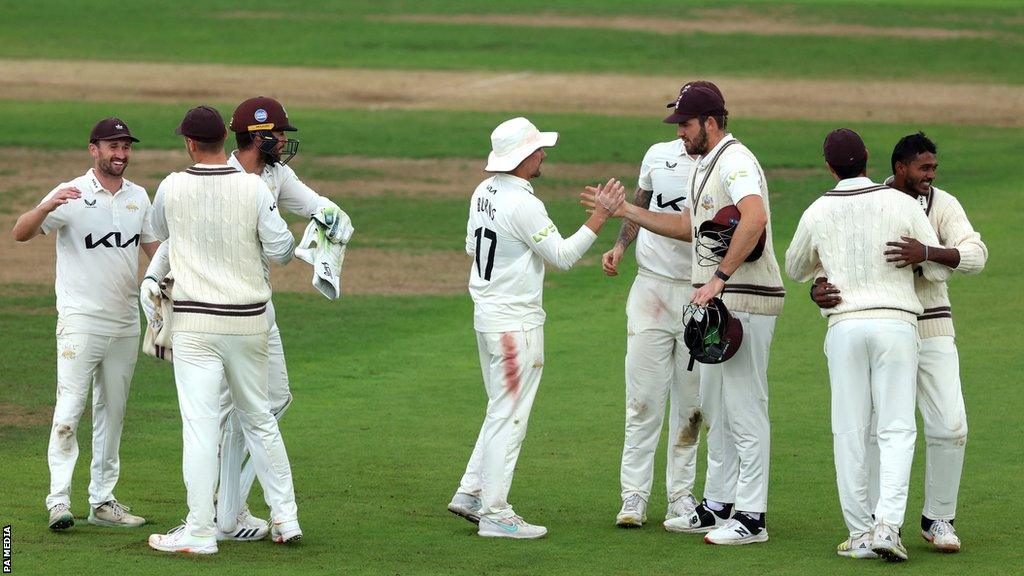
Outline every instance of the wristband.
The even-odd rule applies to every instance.
[[[929,249],[927,245],[925,245],[924,248],[924,260],[925,262],[929,261]]]
[[[718,278],[724,282],[728,282],[731,277],[730,275],[726,274],[719,269],[716,269],[714,276]]]

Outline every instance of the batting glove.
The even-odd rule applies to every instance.
[[[347,244],[351,237],[354,231],[350,219],[346,213],[336,206],[331,206],[318,209],[311,217],[315,220],[323,227],[328,240],[335,244]]]
[[[140,303],[148,323],[152,322],[156,309],[161,297],[161,290],[158,282],[152,276],[146,276],[142,282],[140,288]]]

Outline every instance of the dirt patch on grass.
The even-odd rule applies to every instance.
[[[17,428],[26,428],[48,424],[52,421],[53,407],[31,407],[10,403],[0,403],[0,427],[5,427],[9,426]]]
[[[273,77],[277,80],[271,93],[290,107],[346,108],[415,110],[422,109],[580,113],[657,118],[665,113],[664,104],[674,99],[682,82],[695,76],[684,71],[677,76],[574,73],[411,71],[354,69],[290,68],[223,65],[70,61],[0,60],[0,98],[31,100],[80,100],[100,102],[154,102],[193,105],[198,101],[240,101],[251,96],[251,77]],[[847,122],[865,120],[907,123],[961,124],[1024,126],[1024,86],[992,84],[958,84],[943,82],[850,81],[735,77],[710,77],[724,90],[732,117],[838,120]],[[199,93],[192,87],[204,86]]]
[[[467,25],[498,25],[528,27],[602,29],[621,31],[643,32],[669,35],[693,33],[712,34],[794,35],[807,36],[908,38],[915,39],[1018,38],[988,30],[954,29],[914,27],[880,27],[854,24],[814,22],[757,10],[737,8],[696,10],[692,18],[650,17],[625,15],[617,16],[574,16],[552,13],[526,14],[412,14],[392,16],[377,16],[370,19],[383,21]]]

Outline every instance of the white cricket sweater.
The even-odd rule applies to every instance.
[[[897,268],[894,263],[885,262],[886,242],[899,240],[901,236],[913,237],[927,245],[937,245],[939,240],[916,200],[899,191],[874,183],[868,178],[861,177],[841,180],[836,187],[815,201],[803,214],[786,255],[786,270],[790,277],[799,282],[812,280],[818,267],[822,268],[829,281],[842,290],[842,302],[834,308],[820,310],[829,320],[829,326],[846,319],[857,318],[881,319],[885,318],[900,319],[915,325],[924,308],[915,292],[913,267]],[[949,268],[927,261],[922,267],[924,277],[942,283],[952,273]]]
[[[978,232],[974,230],[963,208],[954,196],[933,186],[929,194],[916,198],[924,210],[943,247],[957,249],[960,254],[960,261],[955,271],[967,274],[977,274],[983,269],[987,261],[988,251]],[[918,317],[918,332],[922,339],[940,336],[955,336],[951,307],[946,282],[934,282],[921,275],[915,275],[915,288],[924,310]],[[886,184],[892,181],[891,175]]]
[[[268,331],[266,312],[272,290],[265,275],[262,254],[279,263],[290,261],[294,240],[281,218],[268,188],[257,176],[243,173],[230,166],[197,164],[182,172],[171,173],[159,186],[153,209],[153,228],[158,238],[168,239],[171,274],[175,280],[172,295],[174,302],[173,330],[225,334],[256,334]]]

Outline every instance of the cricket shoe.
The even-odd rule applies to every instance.
[[[148,541],[150,547],[159,551],[192,554],[213,554],[218,552],[217,540],[214,536],[202,537],[194,537],[185,523],[172,528],[167,534],[150,534]]]
[[[707,533],[704,537],[705,543],[719,545],[741,545],[768,541],[768,534],[764,522],[764,514],[761,514],[761,520],[756,520],[744,512],[739,512],[724,524]]]
[[[270,530],[269,523],[252,515],[248,507],[249,506],[245,506],[237,517],[234,530],[227,532],[218,530],[216,536],[217,541],[229,540],[240,541],[256,541],[261,540],[266,537]]]
[[[61,503],[49,508],[49,530],[58,531],[66,530],[74,526],[74,517],[70,510],[69,505]]]
[[[122,504],[115,500],[111,500],[101,504],[101,505],[91,509],[88,519],[89,523],[97,526],[118,527],[132,528],[141,526],[147,522],[144,518],[130,513],[130,508]]]
[[[665,520],[669,520],[682,517],[688,517],[696,510],[698,503],[692,495],[678,498],[669,503],[666,513]]]
[[[715,511],[709,508],[705,498],[690,514],[666,520],[663,524],[666,531],[678,533],[704,533],[726,524],[731,515],[732,509],[732,504],[728,504],[722,511]]]
[[[934,520],[928,530],[922,530],[922,535],[924,539],[930,542],[939,550],[946,552],[955,553],[960,551],[961,543],[959,538],[951,522],[946,520]]]
[[[270,531],[272,542],[284,544],[296,542],[302,538],[302,532],[296,518],[292,520],[280,522],[272,521]]]
[[[544,537],[547,533],[546,527],[529,524],[521,516],[515,515],[511,517],[494,519],[482,516],[479,523],[478,535],[484,537],[494,537],[520,539],[535,539]]]
[[[901,562],[908,560],[907,550],[903,545],[900,538],[900,533],[898,529],[884,522],[879,522],[875,528],[871,546],[871,550],[879,556],[889,562]]]
[[[837,555],[844,557],[859,559],[877,559],[879,556],[871,549],[873,537],[871,531],[867,531],[856,536],[851,536],[846,540],[837,546]]]
[[[616,525],[620,527],[641,527],[647,521],[646,511],[647,503],[639,493],[633,493],[624,499],[622,507],[616,517]]]
[[[481,498],[462,492],[456,492],[447,508],[451,512],[475,524],[479,524],[480,520],[479,512],[482,506]]]

